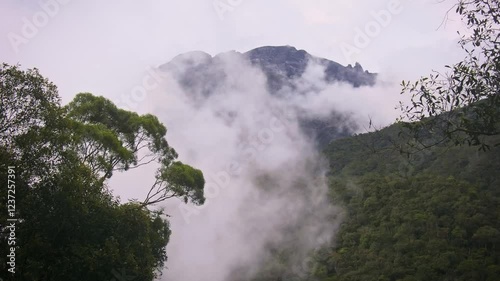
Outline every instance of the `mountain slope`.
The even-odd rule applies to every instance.
[[[496,280],[500,273],[500,179],[500,146],[486,152],[479,152],[476,147],[449,147],[444,145],[406,156],[402,155],[393,144],[405,142],[398,133],[403,129],[398,125],[394,125],[377,132],[332,142],[325,151],[330,161],[333,201],[344,205],[348,213],[346,220],[339,233],[335,251],[330,252],[328,261],[323,263],[323,271],[316,274],[325,278],[321,280]]]
[[[253,281],[298,280],[332,281],[349,280],[498,280],[500,273],[500,182],[500,147],[493,148],[487,152],[479,152],[477,147],[451,147],[443,145],[407,156],[401,154],[396,145],[405,143],[400,134],[402,127],[396,124],[375,132],[336,140],[327,146],[324,153],[330,163],[330,195],[333,204],[343,206],[346,211],[344,221],[330,246],[316,249],[307,260],[307,264],[298,269],[287,267],[286,261],[293,257],[293,247],[286,249],[278,249],[275,258],[269,261]]]

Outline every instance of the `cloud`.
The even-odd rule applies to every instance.
[[[271,246],[288,245],[294,238],[296,265],[306,258],[308,252],[321,244],[331,242],[342,215],[340,208],[331,205],[328,201],[325,173],[326,167],[314,144],[299,128],[296,101],[283,99],[268,92],[265,75],[235,53],[228,53],[217,57],[221,68],[225,75],[211,95],[200,100],[192,96],[203,93],[203,84],[187,93],[174,77],[166,78],[161,88],[150,94],[145,102],[148,111],[155,113],[169,127],[168,140],[180,154],[181,160],[196,166],[204,171],[206,178],[207,203],[202,207],[189,206],[177,201],[166,203],[173,230],[172,239],[167,249],[169,256],[165,278],[171,280],[225,280],[237,272],[252,275],[259,267],[261,261],[270,255],[269,250]],[[201,58],[192,52],[192,61]],[[296,229],[291,235],[290,229]]]
[[[354,88],[346,84],[327,85],[319,80],[320,66],[310,65],[303,79],[295,80],[295,85],[306,91],[311,84],[320,86],[319,91],[292,97],[285,101],[268,95],[264,75],[229,53],[222,59],[226,78],[214,96],[197,103],[188,97],[196,93],[186,92],[173,77],[162,77],[161,85],[148,90],[144,98],[136,99],[135,89],[144,85],[144,78],[152,75],[149,70],[181,53],[197,50],[215,54],[231,50],[246,51],[262,45],[291,45],[315,55],[346,64],[355,62],[347,60],[339,47],[345,42],[352,42],[355,29],[373,20],[371,13],[385,8],[390,0],[364,1],[289,0],[269,1],[261,0],[239,1],[221,21],[210,0],[169,1],[72,1],[60,9],[55,17],[16,53],[9,42],[8,33],[22,30],[24,17],[30,18],[41,9],[35,2],[6,0],[0,3],[0,60],[28,67],[38,67],[42,73],[58,85],[65,104],[77,93],[86,91],[105,96],[119,103],[123,96],[133,99],[136,111],[156,113],[169,129],[167,138],[180,154],[182,160],[202,169],[207,177],[207,192],[211,197],[206,205],[198,209],[179,209],[180,201],[168,202],[165,207],[171,215],[173,232],[166,277],[172,280],[223,280],[243,265],[254,265],[244,271],[250,274],[259,266],[258,260],[267,256],[267,246],[274,244],[280,245],[292,237],[285,235],[287,228],[306,221],[305,227],[297,230],[300,259],[319,242],[328,241],[341,219],[342,211],[324,202],[326,189],[324,177],[325,166],[310,140],[299,130],[298,115],[313,113],[322,117],[334,110],[354,119],[362,132],[371,117],[377,126],[390,124],[398,114],[394,109],[400,99],[398,81],[418,78],[437,66],[455,62],[462,54],[455,45],[455,28],[461,28],[456,19],[445,28],[437,29],[450,5],[445,1],[402,1],[405,9],[364,48],[356,59],[368,70],[382,73],[377,87]],[[153,175],[154,168],[149,167],[114,176],[110,186],[124,199],[141,198]],[[192,214],[186,223],[186,212]]]
[[[164,275],[165,280],[231,280],[232,274],[251,276],[261,269],[262,263],[271,259],[270,249],[294,247],[290,266],[297,275],[305,272],[302,265],[311,250],[334,241],[334,236],[343,216],[343,209],[328,202],[326,176],[327,166],[311,138],[300,129],[299,117],[324,117],[334,111],[346,116],[344,125],[353,126],[352,121],[367,125],[369,116],[384,124],[390,123],[395,113],[377,112],[377,108],[384,107],[397,100],[395,86],[381,79],[378,86],[356,88],[344,83],[327,84],[323,80],[325,67],[311,62],[302,77],[293,81],[296,90],[287,94],[272,94],[268,93],[266,77],[261,70],[252,66],[237,53],[231,52],[216,57],[215,70],[224,72],[214,84],[199,83],[192,87],[180,84],[179,75],[162,73],[163,83],[148,94],[140,109],[157,115],[168,127],[168,141],[178,151],[181,160],[203,170],[207,183],[205,189],[208,199],[203,207],[190,206],[176,200],[167,202],[163,205],[171,217],[172,237],[167,249],[169,258]],[[175,70],[182,72],[207,60],[205,55],[190,53],[176,60]],[[205,87],[209,87],[211,95],[205,96]]]

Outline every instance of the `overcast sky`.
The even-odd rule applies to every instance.
[[[366,70],[381,73],[384,80],[393,83],[392,88],[374,88],[375,95],[369,92],[351,93],[337,97],[343,104],[358,108],[362,117],[373,116],[374,112],[386,118],[376,120],[385,126],[398,116],[394,111],[400,96],[398,83],[402,80],[415,79],[445,65],[459,61],[464,55],[457,45],[458,35],[456,31],[464,29],[459,19],[452,10],[446,24],[442,24],[447,12],[454,4],[455,0],[300,0],[190,0],[176,1],[146,0],[142,1],[122,0],[0,0],[0,61],[12,64],[19,63],[24,68],[36,67],[58,87],[64,103],[69,102],[78,92],[89,92],[107,97],[122,106],[123,96],[130,98],[135,88],[143,85],[144,78],[150,76],[151,69],[167,62],[179,54],[195,50],[202,50],[212,55],[233,50],[244,52],[260,46],[275,45],[290,45],[316,56],[333,60],[345,65],[360,62]],[[155,104],[151,95],[131,110],[143,113]],[[169,140],[176,139],[175,131],[170,130]],[[136,197],[134,192],[125,191],[120,194]],[[182,141],[172,144],[183,145]]]
[[[457,45],[458,35],[456,30],[465,30],[453,10],[443,25],[446,13],[456,1],[452,0],[173,0],[0,0],[0,61],[12,64],[20,63],[23,68],[36,67],[57,86],[65,104],[78,92],[89,92],[107,97],[119,104],[122,97],[142,85],[145,77],[151,76],[150,70],[169,61],[178,54],[196,50],[204,51],[212,55],[233,50],[244,52],[260,46],[289,45],[345,65],[359,62],[368,71],[381,73],[380,77],[390,85],[358,90],[342,87],[328,90],[310,103],[300,102],[303,106],[330,106],[339,104],[336,109],[348,111],[356,110],[365,118],[376,113],[390,118],[381,119],[385,125],[394,121],[392,112],[400,96],[398,83],[403,79],[412,80],[460,60],[464,55]],[[134,110],[147,111],[149,106],[162,105],[166,108],[157,112],[163,122],[170,121],[168,139],[181,155],[180,159],[202,169],[208,182],[240,153],[239,130],[228,130],[211,111],[229,105],[246,123],[245,112],[249,115],[248,120],[255,120],[251,104],[262,111],[256,110],[258,119],[272,118],[264,114],[272,102],[268,94],[259,98],[258,93],[265,93],[264,80],[247,68],[228,68],[230,76],[241,85],[246,85],[240,96],[232,95],[202,111],[190,109],[186,104],[168,102],[173,97],[181,101],[184,93],[173,88],[167,89],[174,96],[146,95],[149,100]],[[189,278],[181,280],[221,280],[209,276],[223,276],[232,269],[227,265],[243,250],[250,246],[243,230],[235,230],[232,223],[243,221],[236,211],[228,212],[246,206],[246,193],[238,192],[240,200],[235,199],[232,192],[224,192],[188,226],[175,208],[168,208],[174,232],[169,247],[169,273],[173,277],[195,272],[184,267],[185,261],[198,261],[203,270]],[[281,140],[286,134],[276,134],[277,140],[256,157],[258,169],[275,162],[277,167],[296,159],[308,159],[302,155],[293,159],[293,152],[300,151],[291,140]],[[154,168],[143,168],[127,172],[127,176],[114,176],[111,187],[119,187],[116,193],[126,198],[140,198],[146,190],[136,188],[153,179]],[[282,220],[264,209],[251,214],[262,217],[261,223],[252,223],[248,228]],[[252,183],[253,175],[238,182],[238,178],[231,179],[244,187]],[[262,126],[256,123],[246,126],[254,129],[249,132],[261,132]],[[213,252],[218,254],[217,264],[213,264]],[[268,245],[265,239],[256,244]],[[294,176],[295,172],[278,174]],[[334,100],[329,93],[338,93]],[[296,209],[296,214],[305,213],[300,209]]]
[[[122,0],[97,1],[93,0],[1,0],[0,5],[0,60],[9,63],[19,63],[26,68],[36,67],[58,86],[65,103],[78,92],[87,91],[112,98],[136,85],[147,69],[165,63],[177,54],[194,50],[202,50],[212,55],[231,50],[243,52],[263,45],[291,45],[317,56],[323,57],[345,64],[359,62],[370,71],[388,73],[410,78],[425,74],[445,64],[457,61],[463,56],[456,44],[457,37],[456,30],[462,27],[453,12],[446,26],[439,27],[447,11],[455,1],[423,0],[306,0],[192,0],[174,1],[146,0],[142,1]],[[356,48],[353,53],[346,52],[346,45]],[[364,44],[359,33],[363,33],[368,40]]]

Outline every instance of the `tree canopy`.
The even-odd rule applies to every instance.
[[[440,142],[450,142],[456,145],[466,144],[480,147],[483,151],[494,145],[500,145],[497,141],[492,143],[490,137],[500,134],[500,74],[500,0],[475,0],[471,1],[461,0],[455,5],[455,12],[461,16],[468,29],[466,34],[462,34],[459,45],[465,52],[465,59],[448,67],[449,73],[434,73],[413,83],[402,81],[403,88],[402,93],[411,95],[411,104],[401,104],[401,120],[410,122],[421,121],[407,124],[418,139],[422,131],[431,131],[441,136]]]
[[[117,108],[110,100],[87,93],[80,93],[67,105],[61,106],[56,86],[41,75],[37,69],[21,70],[19,66],[3,64],[0,68],[0,176],[5,180],[9,174],[15,175],[16,261],[16,273],[2,271],[2,277],[20,280],[119,280],[120,276],[129,276],[137,280],[153,280],[159,273],[167,258],[165,249],[171,232],[163,211],[151,210],[147,207],[172,197],[180,197],[187,203],[204,204],[204,179],[201,171],[176,160],[178,155],[165,139],[167,130],[157,117],[149,114],[143,115]],[[149,187],[142,187],[148,195],[142,202],[120,203],[108,190],[107,180],[117,171],[124,171],[154,162],[158,167],[155,183]],[[9,230],[2,223],[0,237],[3,245],[7,245]],[[5,246],[2,250],[0,260],[3,265],[7,264]],[[6,189],[0,196],[2,204],[6,204],[8,195]],[[7,212],[1,212],[0,219],[7,222]]]

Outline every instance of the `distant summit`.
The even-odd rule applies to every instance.
[[[271,93],[275,93],[285,86],[293,87],[292,79],[301,78],[311,60],[325,67],[323,79],[328,83],[339,82],[344,82],[349,83],[355,87],[366,86],[371,86],[375,84],[377,74],[362,70],[362,66],[357,62],[353,68],[351,65],[345,66],[333,61],[327,59],[315,57],[303,50],[298,50],[294,47],[288,46],[264,46],[242,53],[233,51],[228,53],[219,54],[213,57],[206,53],[199,51],[190,52],[176,56],[170,62],[160,66],[160,69],[173,72],[184,87],[190,90],[190,88],[204,86],[204,95],[209,95],[211,90],[213,90],[217,82],[213,80],[224,78],[224,72],[220,62],[220,57],[226,55],[231,55],[240,56],[248,61],[253,65],[261,68],[267,77],[269,89]]]
[[[283,82],[283,79],[300,78],[305,71],[309,61],[314,61],[326,67],[324,79],[330,83],[338,81],[351,83],[354,87],[365,86],[370,86],[375,84],[376,74],[364,71],[360,64],[356,63],[354,68],[350,65],[345,67],[338,63],[327,59],[315,57],[303,50],[298,50],[294,47],[288,46],[268,46],[257,48],[244,53],[253,64],[261,67],[270,79],[271,88],[276,91]],[[273,80],[278,78],[278,81]]]
[[[186,93],[190,95],[193,100],[202,101],[217,91],[225,82],[229,72],[235,70],[228,70],[225,58],[234,58],[249,62],[252,66],[260,68],[267,78],[267,87],[270,94],[278,94],[283,90],[288,94],[304,94],[304,91],[311,91],[320,90],[322,86],[316,84],[330,84],[336,82],[350,83],[353,87],[370,86],[375,84],[377,75],[364,70],[360,64],[344,66],[336,62],[327,59],[315,57],[303,50],[299,50],[290,46],[264,46],[242,53],[232,51],[219,54],[213,57],[206,53],[199,51],[191,52],[179,55],[160,67],[161,70],[171,73]],[[316,140],[319,146],[323,147],[334,139],[351,135],[356,126],[349,117],[337,112],[333,112],[327,117],[323,118],[301,117],[299,121],[303,130],[307,135]],[[323,82],[317,81],[312,81],[305,90],[297,88],[296,80],[303,76],[310,62],[324,67]]]

